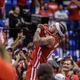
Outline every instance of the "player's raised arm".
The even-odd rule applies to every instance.
[[[40,36],[41,28],[39,27],[37,27],[36,31],[33,38],[33,42],[39,42],[40,38]],[[43,25],[39,25],[37,26],[41,26]]]
[[[48,36],[40,37],[41,30],[43,30],[43,25],[41,24],[39,24],[35,33],[33,41],[36,43],[40,43],[38,44],[41,45],[41,46],[53,44],[53,37],[52,36]]]

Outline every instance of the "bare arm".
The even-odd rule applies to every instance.
[[[13,51],[14,49],[19,43],[19,37],[17,37],[17,38],[14,42],[11,47],[12,47]]]
[[[22,43],[25,38],[25,36],[24,36],[20,33],[18,33],[18,37],[17,38],[12,45],[12,49],[14,50],[19,44],[23,44]]]
[[[40,35],[41,29],[39,28],[38,27],[34,35],[33,40],[35,42],[39,42],[40,38]]]
[[[41,45],[52,45],[53,43],[53,37],[51,36],[44,37],[40,37],[40,35],[39,35],[41,31],[40,27],[39,29],[38,27],[37,29],[34,36],[34,40],[32,40],[36,43],[39,43]]]
[[[2,50],[2,54],[1,52],[0,57],[2,57],[6,62],[10,62],[11,59],[10,58],[9,54],[7,54],[7,52],[5,48],[6,46],[5,45],[5,41],[3,44],[0,36],[0,47]]]
[[[16,60],[13,65],[15,67],[16,67],[20,59],[20,55],[19,54]]]

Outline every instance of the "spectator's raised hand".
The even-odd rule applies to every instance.
[[[0,32],[0,46],[5,46],[6,42],[6,36],[4,32]]]

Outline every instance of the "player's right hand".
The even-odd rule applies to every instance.
[[[44,25],[42,24],[38,24],[37,28],[41,28],[39,29],[44,30]]]
[[[38,24],[37,28],[39,28],[43,27],[43,24]]]

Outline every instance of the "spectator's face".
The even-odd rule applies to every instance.
[[[48,9],[46,8],[48,8],[48,4],[46,2],[44,5],[44,8]]]
[[[41,10],[44,10],[44,6],[41,6]]]
[[[17,14],[21,13],[20,12],[20,11],[19,7],[16,7],[14,12]]]
[[[8,54],[12,57],[13,52],[9,49],[8,51],[7,49]]]
[[[72,69],[72,65],[70,60],[66,60],[65,62],[64,60],[63,67],[63,71],[68,71]]]
[[[20,56],[25,53],[22,52],[24,51],[21,51],[19,52]]]
[[[60,4],[60,10],[64,9],[63,8],[62,4],[61,6]]]

